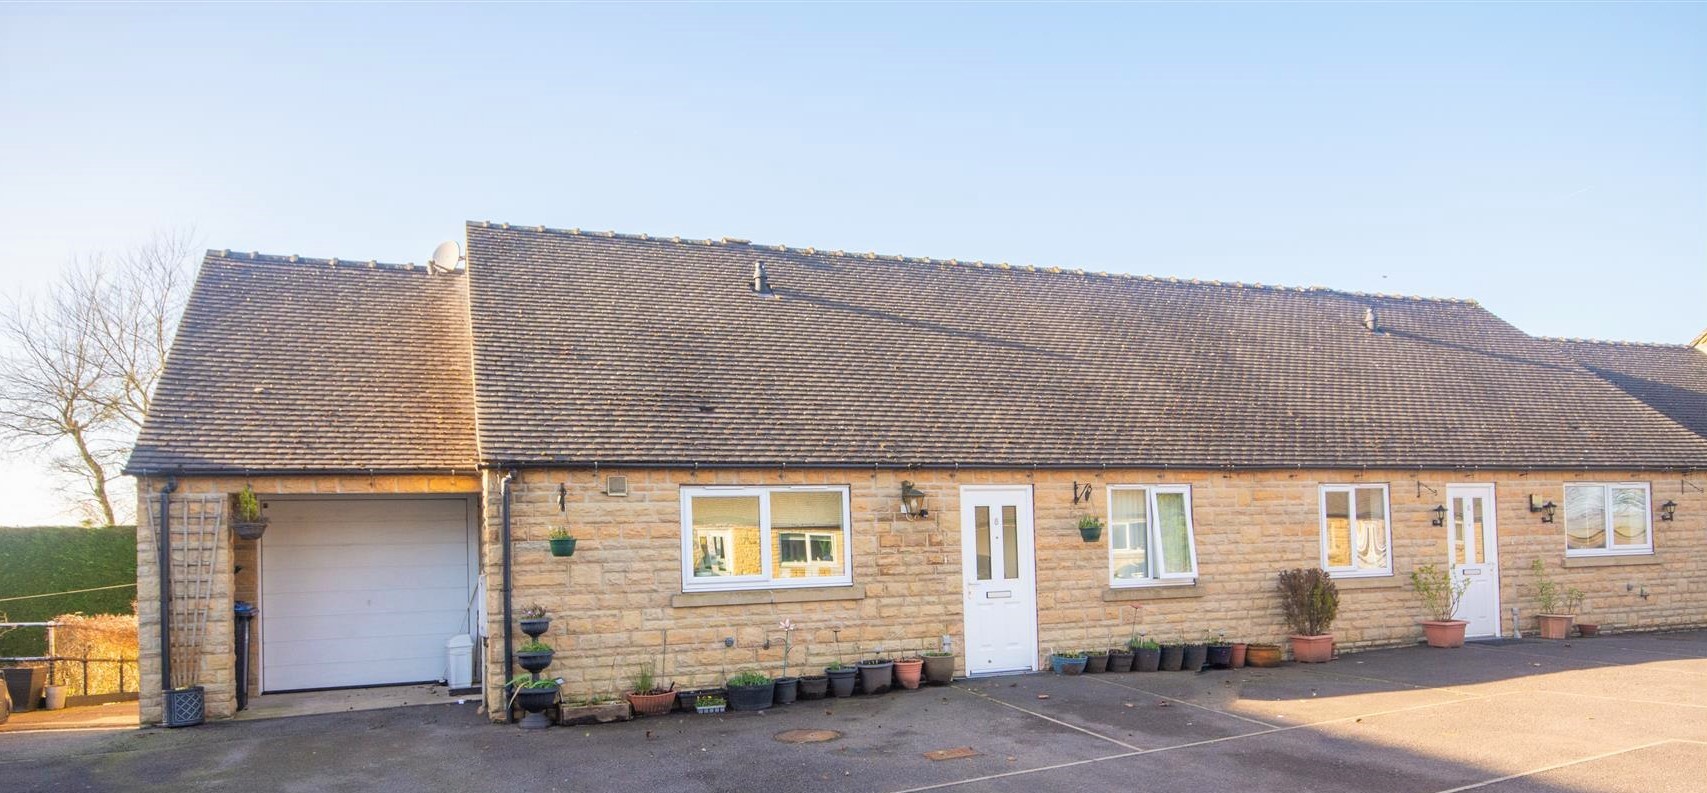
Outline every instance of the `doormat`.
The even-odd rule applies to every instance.
[[[940,761],[965,758],[977,756],[979,753],[969,747],[958,747],[954,748],[937,750],[922,753],[924,757],[933,761]]]

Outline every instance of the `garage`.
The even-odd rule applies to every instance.
[[[454,635],[475,633],[478,616],[473,598],[477,577],[474,499],[462,496],[439,498],[408,497],[268,498],[263,509],[271,522],[259,545],[259,625],[261,690],[267,692],[417,683],[445,680],[446,641]]]

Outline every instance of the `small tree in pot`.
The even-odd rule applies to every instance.
[[[1584,597],[1582,592],[1574,588],[1562,588],[1548,576],[1543,562],[1537,558],[1531,564],[1531,571],[1536,577],[1536,588],[1540,611],[1538,618],[1541,638],[1561,640],[1568,637],[1573,622]]]
[[[261,505],[251,485],[246,484],[244,490],[236,494],[231,524],[233,531],[239,538],[247,540],[257,540],[262,536],[268,524],[268,519],[261,514]]]
[[[1290,637],[1295,660],[1308,663],[1319,663],[1331,660],[1333,652],[1333,637],[1328,631],[1337,614],[1339,602],[1336,586],[1327,573],[1319,568],[1299,568],[1281,572],[1278,585],[1285,621],[1293,633]]]
[[[1470,582],[1466,579],[1455,580],[1449,570],[1440,568],[1431,563],[1416,567],[1410,575],[1413,588],[1423,605],[1427,618],[1422,622],[1428,647],[1455,648],[1464,646],[1467,621],[1455,619],[1455,613]]]

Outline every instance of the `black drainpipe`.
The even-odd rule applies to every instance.
[[[511,531],[511,484],[516,472],[512,469],[501,479],[501,497],[502,501],[501,516],[502,568],[502,604],[505,663],[503,678],[504,684],[504,723],[512,722],[509,704],[510,691],[508,681],[512,678],[514,665],[512,604],[511,589],[512,566]]]
[[[170,647],[170,610],[171,599],[169,523],[170,494],[175,491],[177,484],[175,477],[168,477],[167,482],[159,494],[159,516],[157,522],[158,533],[157,542],[161,610],[159,615],[162,683],[162,692],[172,690]]]

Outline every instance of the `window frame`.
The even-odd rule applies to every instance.
[[[1653,497],[1650,482],[1573,481],[1564,483],[1560,505],[1568,504],[1568,490],[1573,487],[1601,487],[1604,491],[1603,511],[1605,546],[1594,549],[1571,549],[1567,530],[1568,515],[1561,514],[1560,527],[1565,546],[1565,557],[1570,558],[1614,556],[1632,556],[1653,555],[1655,551],[1655,533],[1653,523]],[[1644,492],[1645,506],[1643,511],[1647,543],[1643,546],[1617,546],[1613,540],[1614,504],[1613,493],[1614,489],[1640,489]],[[1566,508],[1561,506],[1559,512],[1564,513]]]
[[[1164,586],[1183,586],[1195,584],[1199,576],[1191,486],[1187,484],[1112,484],[1105,487],[1105,499],[1107,572],[1110,588],[1134,588]],[[1124,491],[1143,491],[1145,495],[1146,518],[1145,523],[1146,542],[1145,563],[1147,575],[1143,577],[1122,579],[1115,576],[1114,559],[1114,493]],[[1165,573],[1166,552],[1162,549],[1156,496],[1160,493],[1177,493],[1183,496],[1191,571],[1187,573]],[[1156,575],[1152,571],[1163,571]]]
[[[1319,537],[1319,565],[1332,578],[1341,579],[1391,577],[1394,573],[1393,516],[1390,497],[1390,489],[1388,483],[1360,483],[1356,484],[1320,484],[1318,489]],[[1347,492],[1350,521],[1355,521],[1357,509],[1357,493],[1358,489],[1379,489],[1381,493],[1386,539],[1386,564],[1384,568],[1362,568],[1355,566],[1356,553],[1352,554],[1354,564],[1350,567],[1333,567],[1329,565],[1329,533],[1327,507],[1327,499],[1330,492]]]
[[[680,495],[680,568],[683,593],[727,591],[852,586],[852,552],[851,487],[844,485],[748,486],[697,485],[681,487]],[[780,492],[833,492],[841,494],[842,574],[834,577],[776,578],[771,575],[780,564],[773,559],[774,536],[779,533],[801,533],[807,535],[807,555],[810,560],[810,535],[814,532],[833,535],[833,530],[817,529],[784,529],[773,531],[771,524],[771,494]],[[693,501],[694,497],[758,497],[759,504],[760,575],[704,577],[695,578],[693,566]]]

